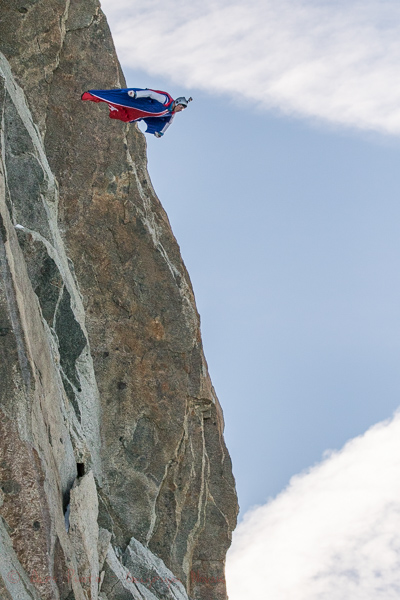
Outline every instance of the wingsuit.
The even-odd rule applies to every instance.
[[[82,100],[89,100],[95,102],[104,102],[108,104],[110,112],[108,117],[126,122],[135,122],[143,120],[147,125],[146,133],[153,134],[157,137],[162,136],[171,124],[175,115],[174,110],[177,103],[186,107],[189,101],[184,98],[179,98],[175,101],[167,92],[157,90],[137,88],[129,88],[127,89],[95,90],[89,90],[82,95]]]

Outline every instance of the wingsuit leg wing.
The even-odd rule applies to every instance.
[[[108,104],[109,108],[109,118],[120,120],[124,122],[128,122],[132,121],[134,117],[130,113],[128,108],[114,104],[110,103],[105,99],[100,98],[93,95],[89,92],[85,92],[80,98],[85,101],[89,100],[97,103],[104,102]]]

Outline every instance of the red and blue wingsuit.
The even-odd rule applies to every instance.
[[[158,137],[162,136],[171,124],[175,114],[173,113],[174,103],[174,99],[166,92],[157,90],[136,88],[129,88],[127,89],[95,90],[89,90],[82,95],[82,100],[88,100],[96,102],[104,102],[108,104],[110,111],[108,117],[126,122],[135,122],[143,120],[147,125],[146,133],[153,134]]]

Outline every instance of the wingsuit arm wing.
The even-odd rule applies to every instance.
[[[175,114],[172,114],[171,117],[165,125],[160,131],[159,133],[162,135],[164,135],[164,134],[168,128],[169,128],[172,123],[175,116]]]
[[[146,133],[155,135],[157,137],[161,137],[165,132],[171,123],[175,115],[169,115],[171,116],[161,117],[162,118],[156,117],[149,117],[144,119],[147,126]]]

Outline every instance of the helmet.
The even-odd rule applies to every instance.
[[[185,109],[188,105],[188,103],[192,101],[192,97],[191,96],[188,100],[184,97],[178,97],[175,101],[175,105],[181,105],[185,107]]]

